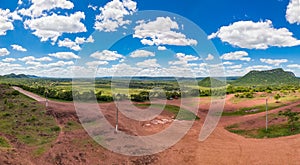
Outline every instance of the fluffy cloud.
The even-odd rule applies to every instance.
[[[74,65],[74,62],[72,61],[57,61],[59,62],[51,63],[44,66],[49,67],[61,67],[65,66]]]
[[[132,52],[130,55],[130,57],[134,58],[145,57],[154,57],[155,55],[155,53],[153,52],[148,51],[144,50],[139,50]]]
[[[19,58],[17,59],[20,61],[27,62],[31,61],[31,62],[35,61],[42,62],[48,62],[53,60],[49,57],[45,57],[37,58],[33,56],[25,56],[27,57]]]
[[[288,22],[292,24],[297,23],[299,26],[300,22],[300,1],[298,0],[290,0],[290,1],[287,7],[286,14],[286,18]]]
[[[235,51],[237,52],[232,52],[224,54],[220,57],[221,59],[226,60],[237,60],[246,61],[250,61],[251,59],[252,58],[248,57],[248,53],[244,51]]]
[[[158,46],[158,50],[162,50],[161,51],[168,49],[164,46]]]
[[[42,41],[46,41],[50,39],[54,42],[53,43],[57,41],[58,37],[59,37],[64,33],[73,33],[86,32],[87,30],[85,26],[81,21],[81,19],[85,19],[85,14],[82,12],[77,12],[69,16],[65,16],[54,14],[50,16],[46,16],[34,19],[24,21],[24,25],[26,29],[30,29],[34,32],[32,33],[42,39],[40,40]]]
[[[18,64],[3,63],[3,62],[0,62],[0,67],[3,68],[4,71],[6,69],[11,67],[20,67],[21,65]],[[2,70],[2,69],[1,70]]]
[[[237,46],[241,48],[256,49],[266,49],[273,46],[280,47],[288,47],[300,45],[300,41],[293,37],[293,33],[289,31],[289,30],[285,28],[275,29],[272,24],[271,20],[266,20],[268,21],[262,22],[242,21],[236,22],[228,26],[224,26],[219,29],[216,33],[211,34],[208,38],[210,39],[218,37],[224,42],[226,42],[234,46]]]
[[[59,40],[58,42],[58,46],[61,47],[66,47],[71,49],[75,51],[77,51],[81,50],[81,49],[80,45],[84,43],[93,43],[94,41],[93,37],[91,35],[90,37],[86,39],[85,37],[76,37],[75,41],[70,40],[72,39],[66,38],[63,40]]]
[[[112,1],[107,3],[104,7],[100,7],[101,14],[100,12],[100,14],[96,16],[96,21],[94,27],[96,30],[108,32],[116,31],[119,27],[123,26],[130,23],[130,21],[128,20],[124,20],[124,16],[128,15],[132,15],[137,9],[136,10],[137,3],[131,0],[124,0],[122,1],[118,0],[114,0]]]
[[[12,22],[15,20],[22,20],[22,18],[15,12],[9,12],[11,11],[9,9],[5,9],[7,10],[0,9],[0,36],[2,35],[6,35],[6,32],[9,30],[14,30],[14,27]]]
[[[300,65],[298,64],[291,64],[286,66],[289,68],[298,69],[300,69]]]
[[[215,57],[211,54],[208,54],[208,57],[204,60],[210,61],[208,60],[213,60],[214,58]]]
[[[175,65],[188,66],[192,66],[195,64],[190,64],[189,62],[198,60],[201,58],[191,55],[186,55],[182,53],[178,53],[174,56],[179,60],[177,61],[170,61],[168,62],[170,66],[171,65]]]
[[[90,57],[92,57],[99,60],[106,61],[114,61],[119,59],[124,58],[122,55],[117,53],[117,51],[114,51],[104,50],[100,52],[98,51],[90,55]]]
[[[10,46],[15,50],[25,52],[28,50],[19,45],[14,44]]]
[[[226,61],[222,63],[224,64],[222,65],[233,65],[233,62]]]
[[[46,62],[52,61],[52,58],[48,57],[40,57],[42,58],[38,58],[34,59],[37,61]]]
[[[200,59],[201,58],[191,55],[186,55],[182,53],[177,53],[176,55],[176,59],[177,58],[181,61],[188,61],[186,62],[191,61],[195,61]]]
[[[27,57],[19,58],[17,59],[20,61],[26,62],[29,61],[35,61],[36,58],[32,56],[25,56]]]
[[[5,48],[0,48],[0,57],[3,56],[9,55],[11,53]]]
[[[242,68],[242,64],[238,64],[240,65],[236,65],[228,66],[227,69],[241,69]]]
[[[157,63],[157,59],[150,59],[140,62],[136,63],[136,67],[137,66],[141,68],[156,68],[161,66]]]
[[[133,37],[136,38],[142,39],[141,43],[145,45],[174,45],[179,46],[196,45],[197,41],[193,39],[189,39],[183,34],[174,30],[179,30],[179,28],[178,24],[169,17],[157,17],[155,21],[151,21],[147,22],[143,21],[138,21],[139,26],[138,24],[134,29],[135,31]]]
[[[43,65],[39,62],[35,61],[28,61],[24,64],[28,65],[39,66]]]
[[[55,57],[59,59],[68,59],[66,60],[73,59],[79,59],[80,57],[76,55],[72,52],[56,52],[58,53],[47,54],[50,56]]]
[[[89,3],[88,8],[89,8],[95,11],[97,10],[98,6],[94,6],[90,4]]]
[[[90,61],[92,62],[87,62],[86,65],[90,68],[95,68],[101,65],[105,65],[110,64],[106,61]]]
[[[261,62],[273,65],[278,66],[283,63],[285,63],[289,61],[286,59],[260,59]]]
[[[48,12],[54,9],[59,9],[57,8],[64,9],[71,9],[75,6],[74,5],[71,1],[65,0],[31,0],[32,5],[28,9],[24,9],[24,8],[19,10],[19,12],[21,15],[33,17],[38,17],[46,14],[43,13],[46,11]],[[21,2],[23,2],[18,1],[22,4]]]
[[[14,58],[6,58],[1,61],[5,62],[9,62],[8,63],[16,61],[16,59]]]
[[[271,66],[263,65],[255,65],[253,66],[247,67],[245,70],[249,72],[249,71],[256,70],[269,70],[273,68]]]

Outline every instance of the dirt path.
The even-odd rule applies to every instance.
[[[13,86],[13,90],[14,89],[31,98],[39,102],[45,102],[46,100],[46,99],[35,94],[27,91],[15,86]]]
[[[159,160],[155,163],[162,164],[279,164],[277,165],[286,164],[299,164],[300,160],[300,135],[268,139],[253,139],[247,138],[231,133],[224,129],[225,126],[235,123],[237,123],[253,119],[264,116],[265,112],[244,116],[226,117],[222,117],[218,125],[212,134],[203,142],[198,141],[198,137],[205,117],[205,113],[200,113],[201,120],[194,123],[194,125],[184,138],[172,147],[158,154]],[[55,112],[60,112],[60,114],[72,112],[76,114],[73,103],[69,103],[50,101],[49,103]],[[115,106],[111,103],[106,103],[104,104],[99,104],[99,106],[110,110],[105,112],[108,120],[114,121]],[[129,120],[122,116],[120,116],[120,125],[123,122],[129,122],[130,124],[129,130],[134,130],[139,133],[145,129],[140,129],[139,122],[134,122]],[[126,156],[122,156],[103,150],[109,159],[105,160],[106,164],[112,164],[111,159],[113,158],[120,161],[130,159]],[[287,109],[300,104],[300,101],[269,111],[270,114],[274,113],[278,113],[278,111]],[[46,99],[26,91],[15,88],[13,88],[30,97],[32,96],[37,100],[43,101]],[[174,105],[179,104],[174,101],[169,102]],[[64,122],[62,119],[58,123]],[[64,136],[62,133],[59,137]]]

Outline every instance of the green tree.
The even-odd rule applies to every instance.
[[[275,100],[277,101],[282,97],[278,94],[276,94],[274,97]]]
[[[295,127],[295,123],[299,121],[299,112],[292,112],[291,109],[288,109],[288,110],[284,112],[280,111],[279,114],[280,116],[284,116],[288,118],[288,123],[291,129],[291,131],[295,130],[296,129]]]

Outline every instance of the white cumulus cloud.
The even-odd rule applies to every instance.
[[[0,58],[2,56],[6,56],[10,54],[10,52],[5,48],[0,48]]]
[[[240,65],[234,65],[226,67],[228,69],[241,69],[242,68],[242,64],[238,64]]]
[[[77,59],[81,58],[77,55],[76,55],[72,52],[56,52],[58,53],[54,53],[48,54],[49,56],[58,58],[59,59],[68,59],[66,60],[73,59]]]
[[[99,51],[95,52],[89,56],[99,60],[106,61],[113,61],[124,58],[123,55],[117,53],[117,51],[104,50],[100,52]]]
[[[28,50],[19,45],[14,44],[10,46],[15,50],[25,52]]]
[[[278,66],[283,63],[287,63],[289,61],[286,59],[265,59],[261,58],[260,60],[261,62],[273,65]]]
[[[171,65],[179,65],[184,67],[187,66],[192,66],[196,64],[194,63],[188,63],[192,61],[200,60],[200,58],[192,55],[187,55],[183,53],[176,53],[175,57],[179,60],[175,61],[170,61],[168,62],[170,66]]]
[[[158,50],[164,51],[162,50],[166,50],[168,49],[164,46],[158,46]]]
[[[103,7],[100,7],[100,14],[96,16],[96,21],[94,27],[96,30],[108,32],[116,31],[119,27],[129,24],[132,21],[128,20],[124,20],[124,16],[128,15],[132,15],[137,9],[137,3],[131,0],[122,0],[124,1],[117,0],[113,0],[109,2]]]
[[[250,61],[251,59],[252,58],[248,57],[248,53],[244,51],[235,51],[237,52],[232,52],[224,54],[220,57],[221,59],[226,60],[235,60],[246,61]]]
[[[227,61],[223,62],[223,65],[233,65],[235,63],[232,62]]]
[[[14,58],[6,58],[1,61],[5,62],[9,62],[8,63],[16,61],[16,59]]]
[[[31,6],[27,9],[24,8],[19,10],[19,12],[21,15],[33,17],[38,17],[44,15],[45,15],[44,11],[51,11],[51,10],[60,8],[61,9],[71,9],[75,6],[74,5],[71,1],[65,0],[31,0]],[[18,1],[21,3],[22,5],[22,1]]]
[[[297,23],[299,26],[300,22],[300,1],[298,0],[290,0],[290,1],[287,7],[286,14],[286,18],[288,22],[292,24]]]
[[[5,9],[0,9],[0,36],[2,35],[6,35],[6,32],[9,30],[14,30],[13,22],[16,20],[22,20],[22,19],[16,12],[12,12],[8,9],[4,10]]]
[[[145,57],[154,57],[155,55],[155,53],[153,52],[148,51],[144,50],[139,50],[132,52],[130,55],[130,57],[134,58]]]
[[[85,37],[76,37],[75,41],[70,40],[72,39],[66,38],[63,40],[59,40],[58,42],[58,46],[61,47],[66,47],[71,49],[75,51],[77,51],[81,50],[81,49],[80,45],[84,43],[93,43],[94,41],[93,37],[91,36],[86,39]]]
[[[298,64],[291,64],[286,66],[289,68],[296,69],[300,69],[300,65]]]
[[[54,14],[51,15],[29,20],[24,21],[24,25],[26,29],[28,29],[32,30],[34,35],[35,35],[41,39],[41,41],[46,41],[50,39],[51,39],[54,44],[60,36],[64,33],[73,33],[86,32],[87,30],[85,26],[80,20],[85,19],[85,14],[82,12],[77,12],[69,16],[65,16]]]
[[[87,62],[86,65],[90,68],[95,68],[101,65],[105,65],[110,64],[106,61],[90,61],[92,62]]]
[[[253,65],[255,66],[250,66],[244,69],[249,72],[249,71],[256,70],[260,70],[258,71],[265,70],[269,70],[273,68],[271,66],[263,65]]]
[[[213,60],[214,58],[215,57],[211,54],[208,54],[207,58],[204,60],[210,61],[208,60]]]
[[[282,28],[278,29],[274,28],[272,23],[270,20],[257,22],[249,21],[242,21],[236,22],[228,26],[224,26],[220,28],[217,32],[210,35],[208,39],[219,37],[222,41],[241,48],[256,49],[266,49],[270,47],[290,47],[300,45],[300,41],[293,37],[293,33],[286,28]]]
[[[157,63],[157,59],[147,59],[149,60],[145,60],[141,62],[136,63],[136,67],[137,66],[141,68],[156,68],[161,66]]]
[[[141,43],[145,45],[158,45],[156,46],[163,45],[171,45],[182,46],[193,45],[197,45],[197,41],[196,40],[187,38],[185,34],[176,31],[174,30],[179,30],[179,28],[178,24],[169,17],[157,17],[155,21],[138,21],[139,26],[138,24],[134,29],[135,31],[132,37],[141,39]]]

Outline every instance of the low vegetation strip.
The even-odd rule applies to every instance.
[[[300,112],[293,111],[290,109],[288,109],[283,112],[284,111],[281,111],[277,114],[271,114],[269,117],[268,125],[269,124],[268,128],[266,130],[265,121],[264,123],[265,118],[264,117],[258,118],[254,120],[234,124],[226,127],[226,130],[233,133],[249,138],[273,138],[285,136],[295,135],[300,133],[300,127],[299,116]]]
[[[200,118],[198,116],[191,112],[187,110],[186,110],[174,105],[170,105],[154,104],[136,104],[137,107],[144,107],[142,108],[146,107],[149,108],[147,107],[153,106],[155,108],[164,109],[166,111],[173,113],[175,116],[176,114],[176,119],[181,120],[195,120],[193,119],[199,120]]]
[[[265,128],[259,128],[247,130],[239,129],[235,129],[233,126],[225,128],[230,132],[238,134],[248,138],[259,138],[257,139],[266,138],[273,138],[287,136],[295,135],[300,133],[300,129],[295,129],[297,130],[292,131],[288,128],[290,128],[288,124],[281,124],[277,125],[273,125],[269,127],[267,131],[266,130]],[[297,128],[300,128],[300,123],[298,123],[296,124]]]
[[[259,105],[251,107],[241,108],[239,110],[233,111],[225,111],[221,114],[224,116],[241,116],[250,114],[254,114],[259,113],[265,111],[266,111],[266,106],[264,103],[263,105]],[[277,103],[272,103],[268,105],[268,111],[281,107],[286,105],[287,104]]]
[[[10,148],[11,147],[7,139],[3,137],[0,136],[0,148]]]
[[[31,146],[37,146],[42,145],[49,144],[57,138],[60,128],[56,124],[54,118],[46,113],[45,108],[42,104],[37,103],[33,100],[14,90],[8,86],[4,85],[0,85],[0,132],[11,136],[16,138],[18,142]]]

